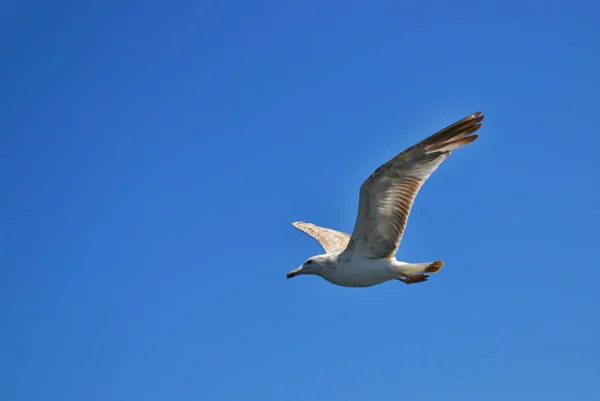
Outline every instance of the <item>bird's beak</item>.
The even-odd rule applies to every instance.
[[[286,277],[289,279],[290,278],[292,278],[298,275],[302,274],[302,266],[300,267],[289,272],[288,272]]]

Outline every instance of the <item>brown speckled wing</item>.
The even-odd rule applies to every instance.
[[[423,184],[453,150],[457,149],[475,140],[478,135],[471,135],[479,129],[484,116],[477,112],[447,127],[397,155],[381,166],[369,177],[361,185],[357,220],[348,247],[368,258],[391,258],[396,252],[400,244],[414,200]]]
[[[317,226],[311,223],[299,222],[295,222],[291,224],[296,228],[312,237],[322,246],[326,253],[339,252],[343,251],[346,247],[350,239],[350,235],[345,233],[330,229]]]

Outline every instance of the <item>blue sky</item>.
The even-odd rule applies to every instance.
[[[598,228],[600,222],[597,153],[600,80],[598,2],[429,2],[255,1],[251,2],[63,1],[47,2],[10,0],[2,4],[0,31],[0,183],[2,190],[0,214],[0,399],[7,401],[368,400],[599,400],[600,354]],[[444,259],[444,270],[424,284],[387,283],[367,289],[342,289],[313,276],[286,280],[284,275],[320,250],[318,244],[291,226],[298,219],[350,232],[355,220],[359,185],[380,163],[439,129],[479,109],[487,116],[478,141],[453,154],[425,184],[413,209],[398,259],[416,262]]]

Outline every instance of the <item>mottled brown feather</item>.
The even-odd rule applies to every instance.
[[[339,252],[343,251],[346,247],[350,239],[350,235],[339,231],[318,226],[311,223],[299,222],[295,222],[291,224],[297,229],[307,234],[313,238],[322,246],[326,253]]]
[[[477,135],[471,135],[480,128],[484,116],[477,112],[441,130],[395,156],[376,170],[361,184],[358,214],[353,232],[347,247],[358,252],[369,258],[390,258],[396,253],[401,241],[413,203],[422,185],[452,151],[477,139]]]

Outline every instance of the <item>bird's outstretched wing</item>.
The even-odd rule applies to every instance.
[[[360,191],[358,214],[348,248],[368,258],[389,258],[395,254],[400,244],[415,197],[423,184],[445,159],[455,150],[475,140],[478,136],[473,134],[479,129],[484,116],[477,112],[447,127],[400,153],[381,166],[362,183]]]
[[[320,227],[311,223],[299,222],[295,222],[291,224],[297,229],[307,234],[313,238],[322,246],[326,253],[339,252],[343,251],[346,247],[351,235],[331,229]]]

